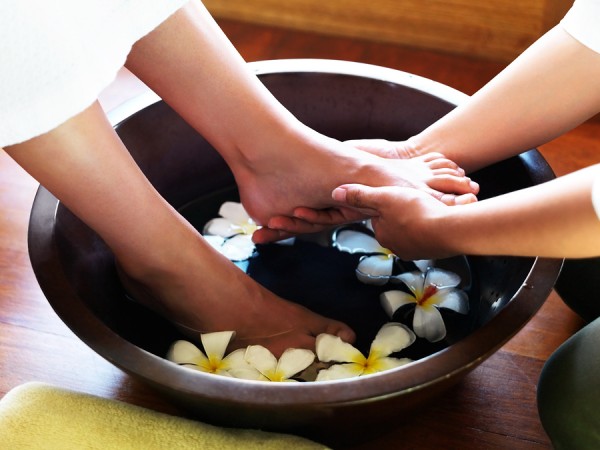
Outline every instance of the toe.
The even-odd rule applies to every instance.
[[[466,194],[475,194],[479,192],[479,185],[471,180],[471,178],[445,174],[444,175],[440,175],[435,178],[429,183],[429,187],[443,193]]]
[[[344,324],[340,322],[335,321],[331,321],[324,332],[332,335],[340,337],[344,341],[350,343],[355,342],[356,338],[356,334],[351,328]]]

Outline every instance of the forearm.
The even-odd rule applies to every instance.
[[[435,227],[432,233],[440,241],[440,245],[448,249],[453,253],[472,254],[500,254],[522,256],[564,257],[573,258],[600,256],[600,222],[592,204],[592,185],[600,175],[600,165],[596,165],[557,179],[547,183],[467,205],[450,208],[446,208],[442,219],[437,223],[431,222]],[[434,230],[444,230],[441,234]]]
[[[482,89],[462,105],[409,141],[410,145],[420,154],[435,151],[441,152],[467,170],[472,171],[547,142],[576,126],[600,110],[600,55],[582,45],[558,26],[545,35]]]
[[[119,257],[130,255],[144,256],[150,264],[150,258],[160,255],[160,250],[171,251],[168,246],[153,248],[150,252],[147,244],[165,235],[164,229],[174,230],[180,218],[150,184],[123,145],[107,120],[98,102],[50,132],[5,149],[13,159],[81,219],[98,233]]]
[[[128,58],[127,67],[147,84],[178,112],[181,116],[213,144],[230,163],[235,163],[234,158],[240,156],[238,152],[252,142],[255,146],[267,137],[267,131],[276,130],[280,133],[294,133],[300,125],[286,109],[282,107],[250,71],[244,61],[200,2],[191,2],[150,34],[136,44]]]

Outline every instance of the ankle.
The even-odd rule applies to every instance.
[[[234,173],[245,171],[251,173],[260,173],[272,166],[278,166],[284,159],[281,155],[289,154],[290,158],[295,158],[296,150],[305,149],[310,143],[315,132],[300,123],[272,123],[255,129],[262,131],[258,134],[250,136],[232,146],[229,156],[226,160]],[[266,134],[262,130],[272,130]]]

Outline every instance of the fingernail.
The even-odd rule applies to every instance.
[[[340,202],[344,202],[346,201],[346,197],[347,191],[344,187],[339,187],[335,189],[334,189],[332,193],[332,198],[336,201]]]

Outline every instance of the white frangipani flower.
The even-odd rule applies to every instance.
[[[233,261],[242,261],[251,257],[255,250],[255,246],[252,240],[252,235],[259,227],[249,215],[241,203],[233,202],[224,202],[218,212],[221,217],[213,219],[206,223],[203,232],[204,237],[210,245],[229,259]]]
[[[215,235],[227,238],[236,235],[242,234],[251,236],[259,227],[249,215],[241,203],[228,201],[223,203],[219,210],[220,217],[211,220],[205,225],[203,234]]]
[[[389,250],[381,246],[376,239],[368,234],[358,231],[349,229],[345,229],[336,233],[334,245],[340,250],[354,254],[358,253],[366,254],[360,260],[356,270],[356,274],[359,280],[365,284],[380,285],[386,284],[389,280],[392,274],[395,255]]]
[[[341,364],[334,364],[330,368],[319,371],[316,381],[322,381],[352,378],[379,372],[401,366],[412,361],[407,358],[395,358],[388,356],[409,346],[417,339],[413,332],[407,327],[398,323],[391,322],[383,325],[372,343],[368,357],[364,356],[360,351],[350,344],[342,341],[339,337],[327,334],[320,334],[316,340],[316,350],[318,359],[323,362],[335,362]]]
[[[236,333],[232,331],[224,331],[211,333],[201,334],[200,338],[206,353],[203,353],[200,349],[190,342],[183,340],[176,341],[170,348],[166,357],[168,360],[180,365],[199,371],[232,377],[255,380],[259,379],[261,375],[258,371],[249,365],[244,358],[244,349],[235,350],[225,357],[226,349],[229,343]]]
[[[407,304],[415,304],[415,311],[413,321],[413,328],[416,335],[435,343],[445,338],[446,334],[446,326],[438,308],[450,309],[461,314],[466,314],[469,309],[468,296],[463,290],[456,288],[460,283],[460,277],[456,274],[440,269],[429,269],[425,272],[409,272],[393,277],[405,284],[411,292],[411,294],[398,290],[388,291],[381,294],[381,303],[388,316],[392,318],[396,310]]]
[[[203,230],[203,235],[206,241],[216,250],[232,261],[239,262],[247,260],[255,254],[256,247],[252,239],[253,233],[260,228],[248,214],[242,204],[237,202],[224,202],[218,212],[221,217],[213,219],[206,223]],[[292,237],[276,243],[283,245],[293,245],[296,239]]]
[[[284,351],[279,360],[265,347],[258,345],[251,345],[246,348],[244,356],[245,360],[262,375],[261,380],[276,382],[293,382],[292,377],[301,372],[311,365],[315,359],[315,355],[312,351],[305,349],[298,349],[290,348]]]

